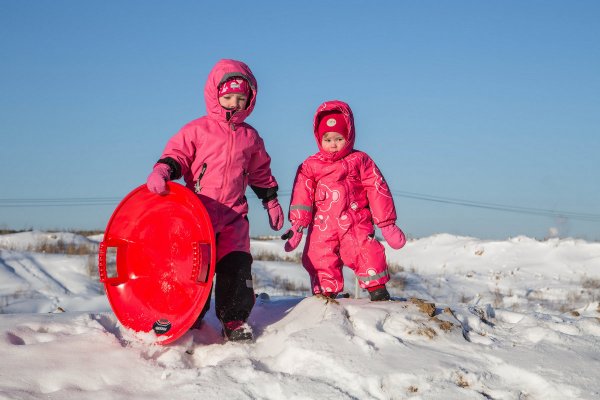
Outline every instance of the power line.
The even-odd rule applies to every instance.
[[[454,205],[492,210],[550,217],[557,218],[564,218],[595,222],[600,222],[600,214],[582,213],[560,210],[555,210],[539,208],[506,205],[495,203],[478,202],[469,200],[429,195],[410,192],[396,191],[392,191],[393,195],[400,197]]]
[[[115,197],[85,197],[81,198],[10,198],[0,199],[0,208],[12,208],[35,207],[63,207],[84,206],[115,205],[122,199]]]
[[[516,206],[495,203],[481,202],[470,200],[403,191],[392,191],[393,196],[452,205],[499,211],[541,216],[556,218],[564,218],[594,222],[600,222],[600,214],[575,212],[569,211],[539,208]],[[68,197],[62,198],[0,198],[0,208],[49,207],[69,207],[92,206],[115,206],[123,199],[118,197],[82,197],[78,198]],[[278,194],[283,197],[287,197],[291,195],[291,189],[279,190]],[[253,192],[250,196],[254,198],[255,196]]]

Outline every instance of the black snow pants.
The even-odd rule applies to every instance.
[[[255,302],[255,297],[253,286],[251,271],[251,267],[253,260],[251,254],[244,252],[236,251],[225,255],[222,259],[217,262],[215,272],[216,280],[211,288],[211,293],[201,313],[193,327],[199,328],[200,322],[210,308],[213,286],[215,294],[215,311],[217,316],[222,322],[237,321],[247,321]]]

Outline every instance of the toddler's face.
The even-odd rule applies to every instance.
[[[327,152],[337,152],[341,150],[346,144],[346,139],[340,134],[336,132],[326,132],[323,136],[321,143],[321,147]]]
[[[245,94],[239,93],[233,93],[227,94],[219,97],[219,102],[222,107],[229,110],[235,110],[233,111],[241,110],[245,109],[247,104],[248,98]]]

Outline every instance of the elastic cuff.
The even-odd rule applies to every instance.
[[[264,202],[267,202],[276,198],[277,198],[277,196],[278,186],[277,186],[266,188],[250,185],[251,188],[257,196],[260,199]]]
[[[380,229],[390,225],[396,224],[394,223],[397,221],[393,220],[387,220],[389,221],[385,221],[377,225]]]
[[[277,201],[277,197],[276,197],[269,200],[266,200],[262,201],[262,204],[264,208],[268,210],[269,209],[276,207],[280,203]],[[274,203],[275,202],[277,203]]]
[[[167,158],[160,159],[156,162],[158,163],[167,164],[170,168],[170,175],[169,180],[176,180],[182,177],[181,167],[180,164],[174,159],[170,157],[165,157]]]
[[[292,227],[301,227],[304,229],[308,227],[310,223],[310,222],[303,221],[301,220],[290,220]]]
[[[366,289],[370,292],[383,288],[385,288],[385,284],[380,284],[382,285],[371,286],[373,287],[369,287]]]

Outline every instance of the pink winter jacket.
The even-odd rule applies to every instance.
[[[276,197],[277,183],[270,169],[270,158],[265,149],[264,143],[256,130],[244,121],[252,111],[256,103],[257,91],[257,82],[248,66],[242,62],[224,59],[219,61],[209,74],[204,91],[207,115],[190,122],[169,140],[159,162],[169,165],[171,170],[170,179],[177,179],[183,176],[187,187],[197,192],[207,208],[216,231],[240,215],[246,216],[248,209],[245,193],[248,184],[264,202]],[[232,114],[221,106],[218,100],[218,85],[233,76],[243,77],[250,83],[251,91],[246,109]]]
[[[323,232],[346,231],[356,224],[367,223],[376,224],[379,228],[395,223],[396,213],[392,195],[380,171],[372,159],[365,153],[354,149],[355,133],[353,115],[349,105],[341,101],[332,101],[321,104],[314,116],[314,133],[320,151],[306,159],[300,166],[295,179],[290,207],[289,218],[292,223],[306,227],[312,223],[314,230],[318,229]],[[332,153],[325,152],[321,146],[321,139],[316,130],[322,114],[333,110],[340,111],[344,115],[349,129],[346,146],[340,152]]]

